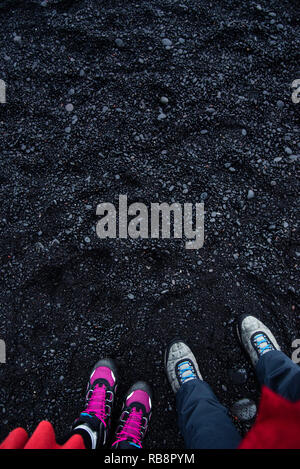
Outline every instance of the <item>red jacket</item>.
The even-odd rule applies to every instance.
[[[300,400],[296,403],[292,403],[274,393],[265,386],[262,390],[262,395],[257,418],[255,423],[241,443],[239,449],[300,449]],[[79,435],[74,435],[63,445],[56,444],[55,434],[52,425],[46,421],[42,421],[38,426],[32,436],[29,439],[27,432],[22,428],[17,428],[11,432],[0,446],[0,449],[85,449],[83,438]]]
[[[268,388],[263,387],[259,410],[255,423],[241,443],[239,448],[244,449],[300,449],[300,401],[293,403],[276,394]]]

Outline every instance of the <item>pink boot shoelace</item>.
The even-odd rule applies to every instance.
[[[124,426],[118,435],[116,440],[112,446],[123,441],[131,440],[142,449],[142,447],[140,440],[141,436],[141,427],[143,415],[142,410],[137,411],[135,408],[133,408]]]
[[[87,407],[84,412],[89,413],[93,413],[96,417],[102,421],[105,426],[106,426],[105,420],[106,418],[105,402],[106,394],[106,389],[104,384],[100,386],[97,383],[95,387],[92,391],[91,397],[88,399],[88,403]]]

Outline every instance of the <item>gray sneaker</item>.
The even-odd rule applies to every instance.
[[[274,336],[270,330],[259,320],[253,316],[249,315],[242,315],[239,319],[237,325],[237,333],[240,341],[243,346],[248,354],[254,367],[257,363],[259,358],[266,353],[272,350],[281,350]]]
[[[182,340],[178,339],[174,339],[167,347],[165,353],[165,367],[167,376],[172,388],[175,393],[178,391],[182,384],[194,379],[202,379],[195,357],[189,347]]]

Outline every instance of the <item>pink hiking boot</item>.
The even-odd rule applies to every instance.
[[[92,443],[87,445],[93,449],[103,447],[106,443],[110,427],[110,419],[117,386],[117,378],[118,374],[115,362],[111,359],[102,359],[96,363],[90,376],[87,388],[86,401],[86,406],[85,410],[81,412],[79,418],[73,423],[73,431],[82,435],[86,441],[87,438]]]
[[[146,383],[141,381],[134,384],[129,390],[126,396],[116,432],[115,438],[116,438],[112,446],[113,449],[127,449],[142,448],[142,440],[144,439],[148,426],[151,415],[152,401],[152,394],[150,386]]]

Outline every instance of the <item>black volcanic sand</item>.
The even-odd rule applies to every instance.
[[[154,389],[154,412],[145,446],[149,448],[183,448],[183,441],[177,430],[175,400],[165,376],[162,357],[166,343],[175,336],[182,336],[192,346],[204,378],[211,384],[220,401],[230,408],[241,397],[259,401],[259,387],[249,362],[237,342],[234,322],[241,313],[254,313],[274,331],[284,351],[291,357],[293,340],[300,337],[297,286],[297,192],[296,165],[300,153],[299,132],[300,105],[291,101],[291,82],[300,77],[299,50],[299,0],[218,1],[164,0],[138,2],[85,0],[13,1],[0,2],[1,77],[7,84],[7,104],[0,104],[1,192],[1,283],[0,338],[7,340],[7,364],[0,364],[1,384],[0,398],[1,438],[19,424],[31,432],[42,418],[52,421],[58,435],[63,435],[83,407],[85,389],[90,368],[102,356],[118,358],[121,377],[120,397],[137,378],[149,381]],[[184,240],[100,240],[95,234],[97,204],[104,201],[118,205],[119,194],[128,194],[128,202],[205,202],[205,241],[202,250],[185,250]],[[246,380],[232,380],[240,367]],[[250,424],[236,423],[243,434]],[[73,104],[73,111],[66,111],[66,104]],[[119,397],[115,416],[121,410]],[[161,97],[168,97],[168,103],[162,104]]]

